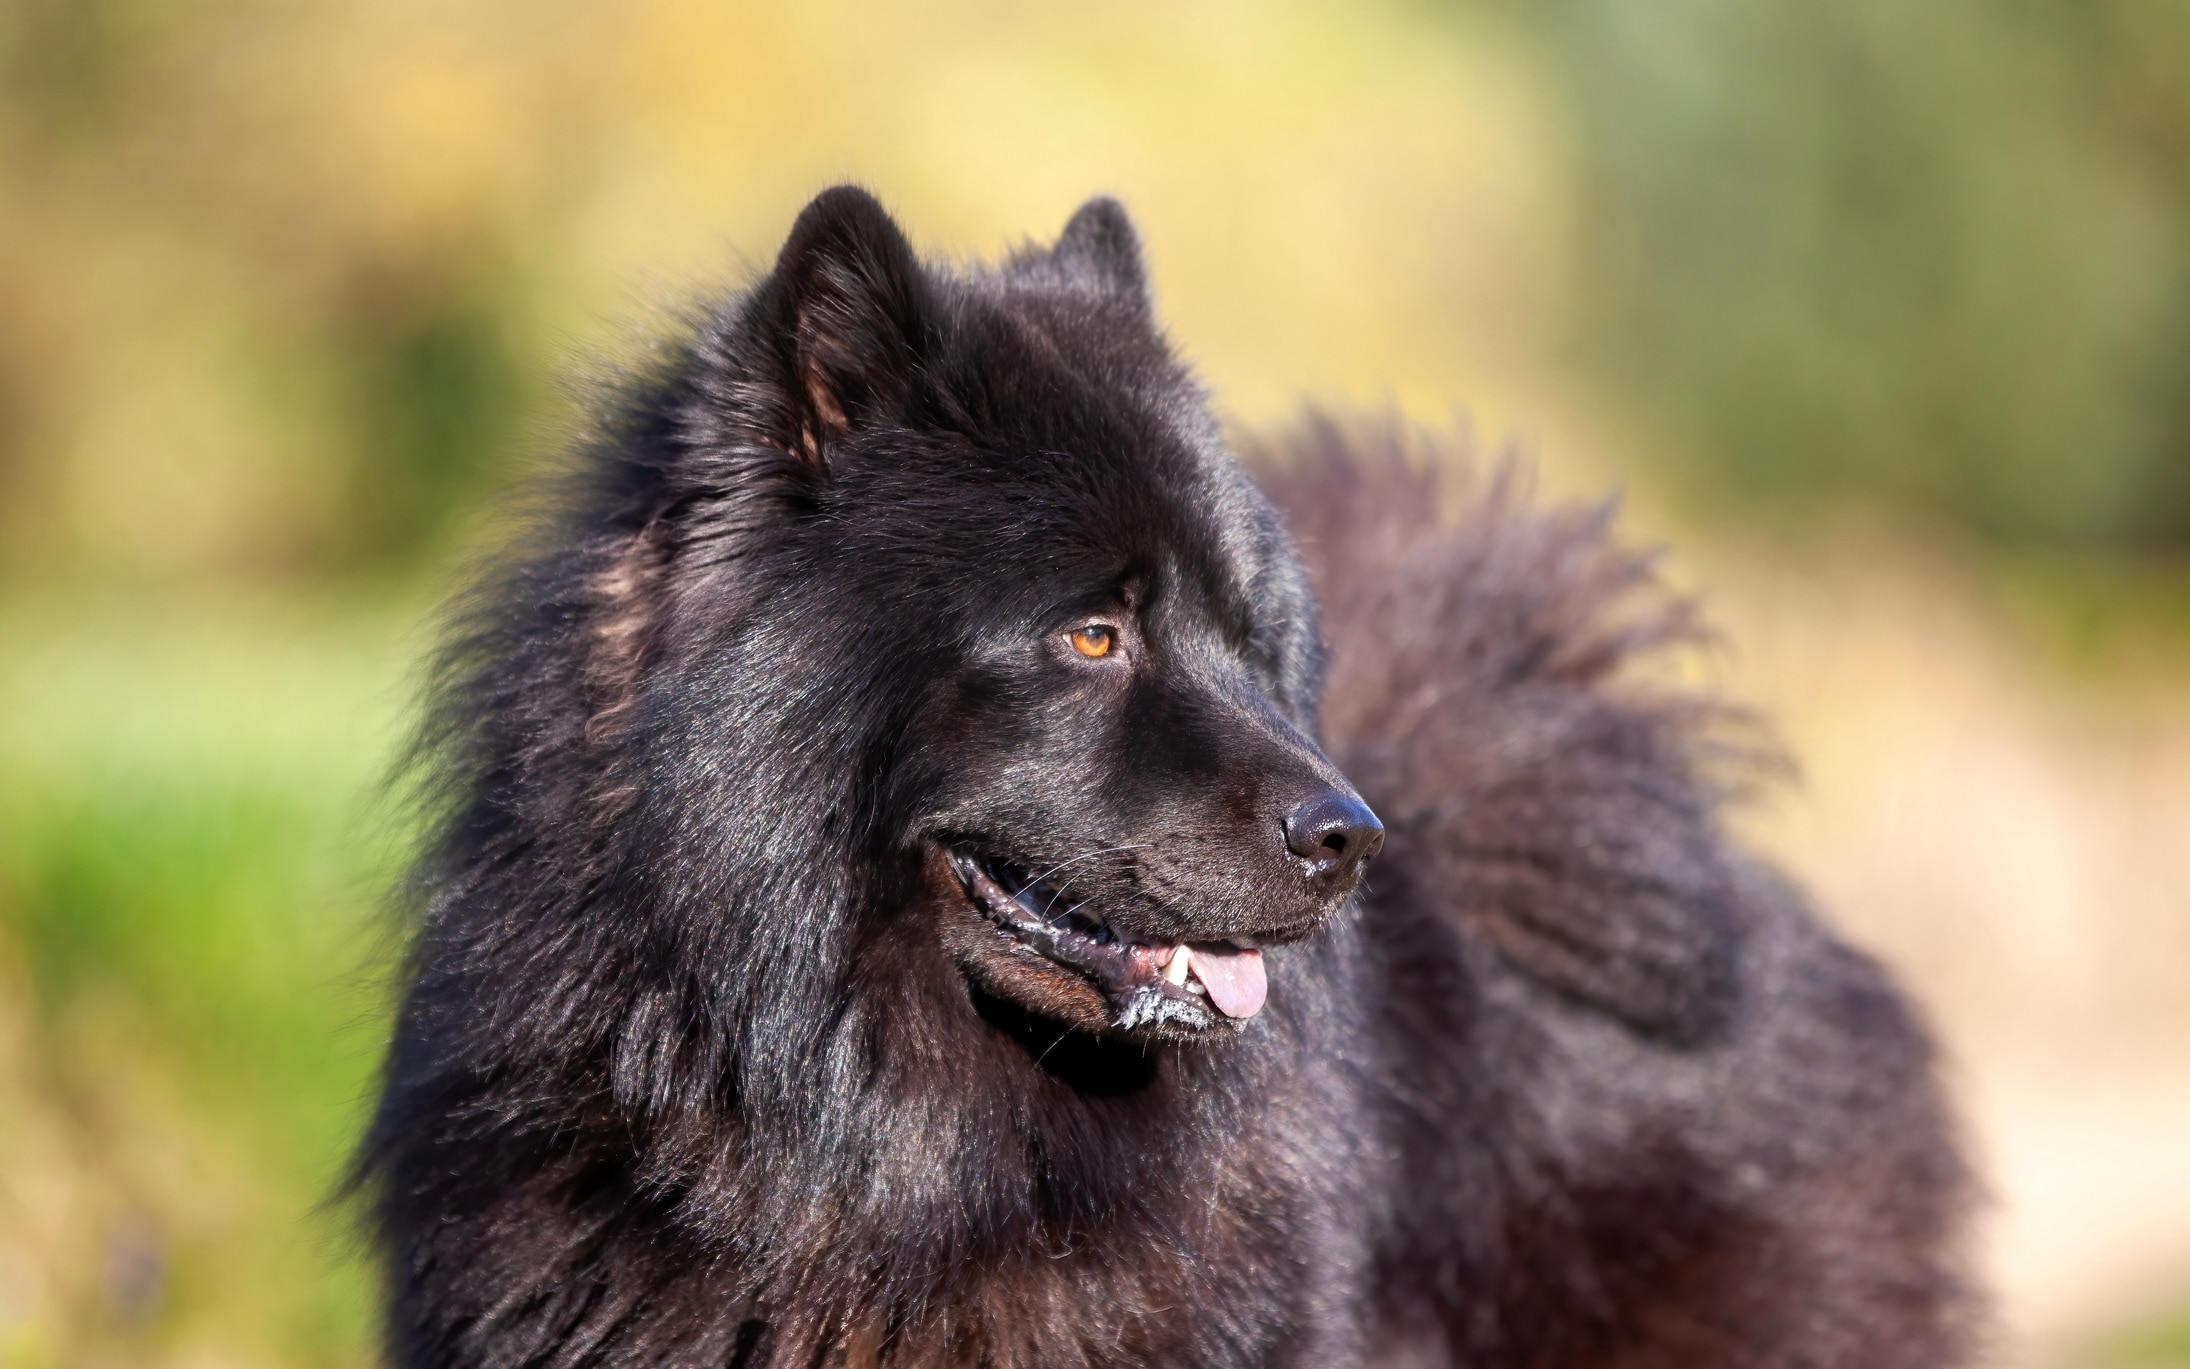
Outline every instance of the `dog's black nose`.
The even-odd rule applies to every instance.
[[[1327,791],[1300,804],[1285,816],[1284,827],[1288,849],[1307,862],[1311,879],[1330,880],[1349,877],[1380,850],[1385,832],[1380,821],[1359,797],[1347,792]]]

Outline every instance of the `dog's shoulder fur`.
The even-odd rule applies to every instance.
[[[1936,1087],[1929,1034],[1878,964],[1835,939],[1784,880],[1734,848],[1719,821],[1724,802],[1780,766],[1750,717],[1679,681],[1662,657],[1706,638],[1693,604],[1663,592],[1648,557],[1612,540],[1610,507],[1531,508],[1514,464],[1483,471],[1460,444],[1389,422],[1343,424],[1314,415],[1251,454],[1312,571],[1330,644],[1325,744],[1386,820],[1392,837],[1362,914],[1373,941],[1391,946],[1383,1039],[1416,1044],[1388,1057],[1390,1093],[1408,1137],[1404,1241],[1383,1276],[1394,1326],[1411,1325],[1439,1288],[1502,1288],[1508,1296],[1448,1299],[1436,1334],[1460,1363],[1653,1366],[1754,1363],[1921,1366],[1966,1363],[1983,1339],[1983,1306],[1966,1277],[1958,1238],[1975,1190]]]

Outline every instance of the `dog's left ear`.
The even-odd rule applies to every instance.
[[[1149,310],[1148,288],[1138,234],[1122,204],[1105,196],[1088,200],[1070,218],[1052,252],[1053,260],[1075,284],[1112,298],[1145,315]]]
[[[909,406],[929,315],[927,281],[907,238],[872,194],[849,184],[822,192],[800,213],[759,300],[762,330],[773,341],[789,411],[785,444],[816,470],[825,469],[831,443],[857,428],[902,417]]]

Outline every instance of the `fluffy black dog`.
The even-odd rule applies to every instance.
[[[1951,1143],[1924,1034],[1879,967],[1835,941],[1780,882],[1729,848],[1715,809],[1740,760],[1720,711],[1622,668],[1692,629],[1594,515],[1531,513],[1396,430],[1311,423],[1246,476],[1152,319],[1133,230],[1115,203],[1090,202],[1049,248],[967,275],[924,265],[867,193],[838,188],[802,213],[772,273],[707,316],[614,406],[562,511],[479,596],[444,660],[427,750],[445,805],[418,882],[424,920],[363,1166],[389,1268],[389,1354],[396,1365],[990,1365],[1940,1366],[1966,1362],[1975,1308],[1955,1259],[1970,1183]]]

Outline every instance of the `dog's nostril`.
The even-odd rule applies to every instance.
[[[1307,862],[1311,877],[1324,878],[1350,875],[1377,852],[1382,843],[1383,827],[1372,811],[1356,795],[1341,791],[1326,791],[1298,805],[1284,818],[1287,849]]]

